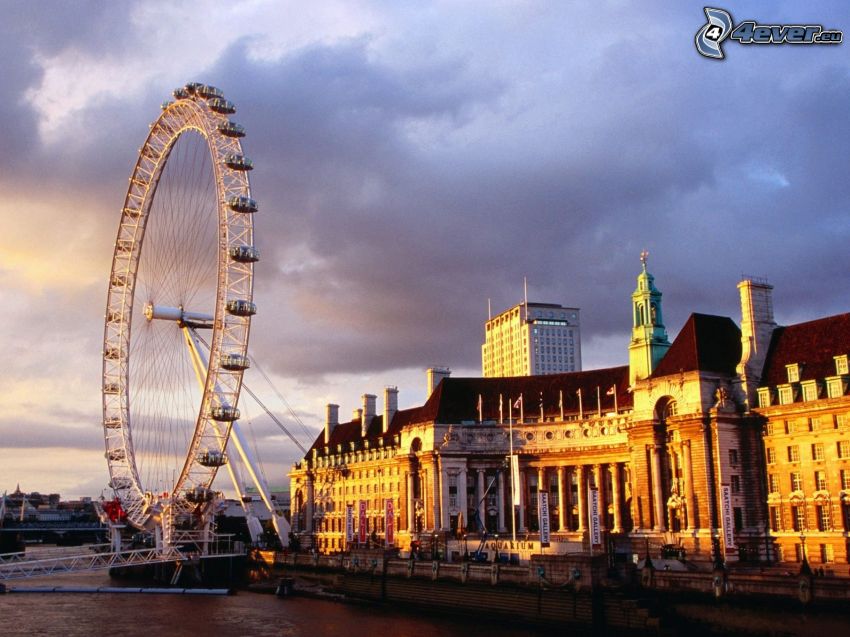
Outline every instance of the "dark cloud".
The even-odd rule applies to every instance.
[[[256,216],[257,242],[264,256],[257,269],[256,299],[260,307],[251,342],[276,373],[312,382],[332,372],[365,373],[440,363],[477,368],[488,297],[497,311],[521,300],[523,275],[528,277],[532,298],[581,306],[585,341],[623,336],[621,356],[625,361],[630,302],[641,248],[651,250],[650,266],[664,295],[668,326],[673,333],[691,311],[717,312],[739,319],[735,285],[742,272],[768,276],[777,286],[777,315],[812,317],[847,310],[848,185],[850,80],[841,48],[727,46],[728,59],[720,63],[698,57],[692,37],[704,20],[702,5],[649,5],[603,6],[591,10],[511,8],[479,17],[461,11],[446,32],[446,17],[408,24],[402,11],[393,15],[404,27],[390,47],[377,36],[310,44],[269,62],[251,54],[259,41],[246,37],[192,77],[221,86],[240,109],[234,119],[248,126],[245,150],[258,164],[251,178],[262,209]],[[38,146],[33,115],[21,96],[40,81],[40,70],[30,57],[35,49],[51,54],[73,47],[127,52],[110,34],[125,27],[115,10],[41,18],[31,44],[10,39],[8,83],[0,114],[16,125],[2,130],[4,147],[23,152],[42,168],[23,176],[31,188],[52,173],[47,189],[69,188],[71,212],[92,206],[104,229],[91,243],[107,253],[128,173],[158,104],[174,87],[157,78],[132,97],[99,96],[73,119],[72,130],[85,132],[57,149]],[[840,26],[838,4],[807,8],[804,18]],[[799,7],[787,3],[762,19],[792,19]],[[59,27],[81,23],[79,33]]]

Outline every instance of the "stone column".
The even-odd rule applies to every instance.
[[[620,479],[621,481],[619,463],[614,463],[608,466],[611,471],[613,507],[613,533],[618,533],[622,532],[621,496]]]
[[[477,469],[477,507],[481,525],[486,527],[486,504],[484,495],[486,487],[485,482],[485,469]]]
[[[661,445],[654,444],[650,446],[651,460],[652,500],[653,500],[655,520],[654,531],[665,531],[665,521],[663,495],[663,490],[661,474]]]
[[[314,486],[312,474],[307,473],[306,478],[306,491],[305,514],[305,530],[308,534],[313,532],[314,524],[313,515],[314,517]]]
[[[505,515],[505,480],[503,471],[499,471],[498,476],[498,495],[497,500],[498,522],[498,531],[501,533],[506,532]]]
[[[449,482],[447,468],[441,465],[440,478],[441,506],[442,519],[441,528],[442,530],[446,530],[450,529],[450,523],[449,490]],[[440,464],[443,465],[442,460]]]
[[[526,469],[520,469],[519,499],[518,508],[518,530],[523,532],[527,530],[526,523],[526,511],[525,506],[528,498]]]
[[[414,475],[411,467],[408,468],[406,483],[407,487],[407,496],[406,500],[407,504],[407,529],[409,533],[413,533],[415,530],[415,514],[414,491]]]
[[[696,528],[695,513],[695,503],[693,477],[691,451],[691,442],[688,440],[682,442],[683,447],[682,452],[683,468],[685,483],[686,513],[687,528],[692,529]]]
[[[587,527],[588,501],[587,485],[585,479],[585,469],[583,465],[579,465],[575,467],[577,479],[578,491],[578,525],[577,532],[584,533]]]
[[[458,507],[463,519],[463,528],[469,529],[468,510],[467,483],[467,468],[464,466],[459,473],[457,481],[458,497]]]
[[[606,514],[607,510],[606,493],[604,482],[604,473],[600,464],[593,465],[594,482],[598,493],[599,515],[599,527],[600,531],[605,531],[606,527],[605,521],[607,516]]]
[[[561,532],[566,531],[566,508],[567,504],[566,491],[566,468],[563,466],[559,466],[557,470],[558,472],[558,490],[559,530]]]
[[[435,457],[432,462],[432,501],[433,513],[432,517],[433,523],[433,530],[436,531],[440,529],[441,515],[441,495],[439,475],[440,474],[437,457]]]

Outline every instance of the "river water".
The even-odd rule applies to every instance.
[[[273,595],[240,591],[233,596],[200,596],[92,593],[34,593],[12,592],[0,596],[0,634],[4,637],[30,637],[51,636],[74,637],[113,636],[117,637],[192,636],[321,637],[326,636],[365,637],[519,637],[552,632],[500,624],[486,617],[451,617],[418,611],[397,609],[384,605],[359,605],[301,597],[281,599]],[[23,588],[37,586],[121,586],[121,580],[113,580],[104,572],[6,582],[9,588]]]

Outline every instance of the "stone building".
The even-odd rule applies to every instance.
[[[633,327],[628,366],[569,373],[493,378],[453,378],[445,368],[428,370],[429,395],[424,405],[399,411],[397,389],[385,389],[383,414],[376,413],[376,396],[367,394],[349,421],[340,423],[338,406],[328,405],[326,428],[291,474],[294,531],[323,552],[346,549],[346,504],[356,512],[364,501],[366,530],[373,541],[384,539],[387,523],[386,500],[391,501],[393,543],[405,550],[412,542],[433,539],[460,553],[462,537],[500,536],[504,551],[522,560],[534,552],[607,551],[627,560],[651,547],[695,561],[764,562],[801,560],[805,554],[811,563],[847,562],[850,528],[850,397],[847,393],[850,314],[787,327],[775,326],[770,287],[764,280],[746,279],[739,284],[742,312],[741,328],[729,317],[692,313],[671,344],[663,322],[661,294],[646,267],[645,254],[632,301]],[[551,530],[549,547],[541,547],[540,522]],[[542,520],[539,493],[548,496],[548,520]],[[518,458],[518,473],[508,469],[510,451]]]

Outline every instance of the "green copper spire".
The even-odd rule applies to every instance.
[[[670,346],[662,316],[661,292],[655,287],[654,278],[647,270],[648,251],[644,250],[640,256],[642,269],[637,278],[637,287],[632,295],[633,323],[632,337],[629,349],[630,359],[630,383],[647,378],[656,367]]]

